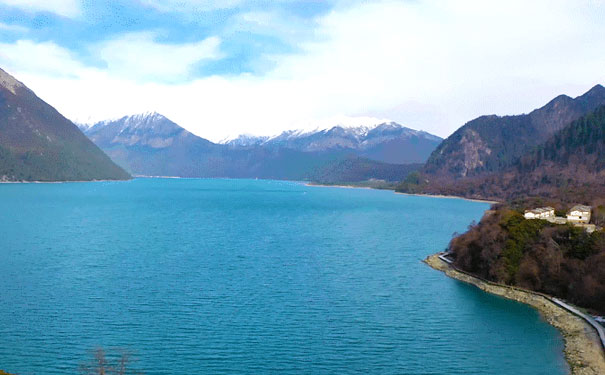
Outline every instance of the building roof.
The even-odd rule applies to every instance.
[[[568,212],[569,213],[573,211],[587,212],[591,212],[591,206],[581,205],[576,205],[572,207]]]
[[[549,211],[554,211],[554,208],[550,207],[539,207],[541,208],[537,208],[529,210],[525,210],[525,213],[529,213],[530,212],[535,214],[546,213],[551,212]]]

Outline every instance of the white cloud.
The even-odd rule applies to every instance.
[[[187,78],[196,65],[205,61],[218,59],[222,56],[219,50],[220,39],[216,37],[210,37],[198,42],[182,44],[171,44],[156,42],[157,34],[145,32],[127,34],[115,39],[107,41],[93,47],[93,51],[104,61],[110,74],[127,79],[170,81],[177,81]]]
[[[12,71],[22,73],[29,73],[38,76],[48,76],[60,79],[67,77],[76,77],[86,68],[72,54],[70,51],[52,42],[46,42],[38,43],[28,40],[19,40],[14,43],[0,43],[0,62],[2,66]],[[57,95],[65,94],[58,90]]]
[[[37,12],[50,12],[66,17],[73,18],[81,15],[82,10],[81,5],[81,0],[0,0],[0,3],[19,8],[26,11]]]
[[[29,31],[30,30],[26,27],[18,25],[11,24],[7,24],[2,22],[0,22],[0,31],[2,30],[7,31],[20,33],[24,33]]]
[[[219,9],[227,9],[235,7],[244,2],[244,0],[222,0],[218,1],[214,0],[140,0],[142,4],[149,6],[164,12],[179,12],[202,11],[207,11]]]
[[[187,59],[193,52],[183,54],[187,61],[178,68],[170,67],[180,60],[170,56],[172,49],[160,53],[141,51],[141,55],[154,60],[169,59],[169,64],[153,62],[143,68],[144,58],[135,53],[124,62],[114,55],[128,45],[118,43],[115,51],[105,50],[108,69],[82,67],[66,50],[61,53],[50,49],[54,67],[71,66],[74,76],[56,77],[45,70],[37,71],[28,58],[0,55],[0,66],[8,59],[22,59],[26,69],[16,65],[12,71],[43,98],[74,120],[99,119],[150,110],[161,112],[197,134],[213,140],[240,133],[271,134],[290,128],[314,128],[327,122],[345,118],[368,116],[395,120],[409,126],[446,136],[467,121],[481,114],[509,114],[526,112],[541,105],[558,94],[578,95],[595,84],[605,82],[605,36],[602,32],[602,6],[590,1],[541,0],[529,2],[517,0],[496,3],[477,0],[455,1],[425,1],[410,2],[390,1],[364,2],[348,8],[339,8],[317,19],[314,41],[299,45],[300,53],[267,57],[274,61],[275,69],[261,77],[249,75],[208,77],[178,84],[152,83],[124,77],[138,77],[137,69],[145,70],[145,76],[185,75],[199,55]],[[158,43],[147,40],[153,48]],[[24,56],[34,53],[21,50]]]

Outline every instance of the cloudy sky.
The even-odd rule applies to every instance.
[[[439,0],[362,1],[352,0],[215,0],[0,0],[0,67],[14,75],[71,120],[88,122],[148,111],[160,112],[194,133],[214,141],[241,133],[271,135],[286,129],[377,123],[388,119],[445,137],[469,120],[483,114],[519,114],[540,106],[558,94],[579,95],[598,83],[605,83],[605,0],[537,0],[533,1]]]

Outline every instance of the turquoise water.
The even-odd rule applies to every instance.
[[[55,184],[5,184],[0,187],[0,368],[23,375],[75,373],[95,347],[128,351],[137,358],[136,367],[147,374],[543,374],[565,374],[561,335],[527,306],[492,296],[449,278],[420,262],[424,257],[444,248],[455,231],[461,232],[489,206],[484,203],[398,195],[386,191],[309,187],[289,181],[138,179],[134,181]]]

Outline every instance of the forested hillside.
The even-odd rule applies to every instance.
[[[553,164],[563,167],[573,166],[576,170],[581,164],[590,173],[597,173],[605,169],[605,106],[601,106],[594,112],[583,117],[564,128],[535,150],[522,157],[517,164],[518,169],[521,173],[528,172]]]
[[[605,105],[565,127],[543,143],[524,155],[504,171],[486,176],[467,177],[445,185],[438,191],[467,196],[491,197],[506,202],[498,205],[486,214],[479,224],[471,227],[469,231],[453,239],[448,248],[454,255],[457,266],[481,277],[546,293],[563,298],[581,306],[605,313],[605,231],[599,228],[605,225]],[[567,225],[556,225],[544,220],[526,220],[523,216],[524,209],[543,206],[553,206],[561,217],[574,204],[584,204],[592,206],[592,223],[597,225],[597,231],[588,234],[584,229]],[[422,175],[415,174],[407,179],[408,188],[432,189],[428,183],[423,187]]]
[[[528,114],[502,117],[493,115],[480,117],[467,123],[449,137],[432,153],[423,169],[423,174],[430,180],[460,179],[485,175],[499,172],[516,163],[518,159],[546,141],[568,124],[605,104],[605,87],[597,85],[583,95],[573,99],[564,95],[557,97],[541,108],[535,110]]]
[[[487,213],[478,225],[470,227],[468,232],[453,239],[448,248],[454,255],[457,266],[478,276],[498,282],[515,285],[560,297],[579,305],[593,309],[602,314],[605,314],[605,231],[597,231],[590,234],[583,229],[566,225],[556,225],[543,220],[526,220],[522,215],[522,207],[514,207],[503,205]],[[601,221],[605,219],[605,205],[595,206],[595,213]]]
[[[501,171],[477,176],[455,179],[445,177],[439,178],[420,173],[409,176],[399,187],[401,191],[456,195],[468,197],[501,200],[507,200],[531,197],[546,197],[555,198],[561,201],[585,201],[597,196],[605,194],[605,106],[601,106],[594,111],[578,119],[562,129],[547,140],[516,160],[512,165]]]

